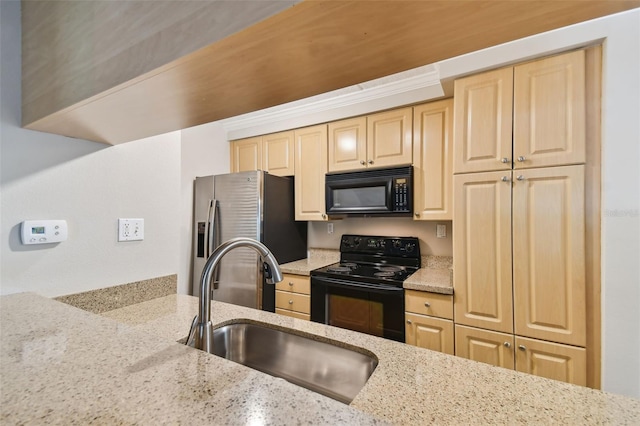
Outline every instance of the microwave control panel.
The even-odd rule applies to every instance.
[[[393,199],[393,211],[399,212],[406,211],[410,211],[411,207],[410,202],[409,179],[405,177],[401,178],[394,178],[393,181],[394,198]]]

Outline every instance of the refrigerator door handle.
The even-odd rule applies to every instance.
[[[211,223],[210,244],[210,251],[207,257],[211,255],[216,248],[222,243],[219,240],[220,236],[219,227],[219,218],[218,220],[219,212],[219,203],[217,199],[212,199],[210,206],[210,219]],[[220,273],[220,268],[216,266],[216,270],[214,272],[212,287],[213,290],[217,289],[219,285]]]

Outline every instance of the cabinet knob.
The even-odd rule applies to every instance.
[[[527,159],[523,156],[519,156],[517,159],[518,162],[523,162]]]
[[[326,214],[323,213],[321,216],[323,219],[326,218]]]
[[[371,165],[375,163],[374,162],[373,160],[369,160],[368,163],[369,164]]]
[[[361,165],[365,165],[367,163],[363,160],[361,160],[360,163]]]
[[[429,302],[425,302],[424,305],[425,307],[429,308],[430,307],[430,303]]]
[[[294,283],[292,282],[287,283],[289,284],[289,286],[293,287]]]
[[[520,350],[525,351],[527,350],[526,346],[522,345],[519,345],[518,348]]]
[[[420,213],[416,212],[415,215],[415,217],[420,217]]]
[[[509,158],[505,157],[501,159],[502,164],[503,163],[507,163],[509,162]]]
[[[288,304],[289,303],[291,306],[293,304],[293,300],[289,300]]]
[[[407,320],[407,324],[412,324],[412,321],[411,320]]]
[[[519,181],[521,181],[525,180],[525,177],[522,175],[518,175],[516,179]]]
[[[505,176],[504,175],[501,179],[502,182],[508,182],[510,181],[509,177]]]
[[[504,342],[504,347],[509,348],[511,347],[511,343],[509,342]]]

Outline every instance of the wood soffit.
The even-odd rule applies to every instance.
[[[76,104],[30,123],[24,123],[26,128],[113,144],[125,142],[194,126],[278,105],[346,87],[543,32],[603,16],[639,7],[640,1],[562,1],[465,1],[392,1],[335,1],[307,0],[241,31],[159,68]]]

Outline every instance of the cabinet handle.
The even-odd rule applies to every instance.
[[[508,182],[510,181],[509,177],[505,176],[504,175],[501,179],[502,182]]]
[[[518,162],[523,162],[527,159],[523,156],[519,156],[517,159]]]
[[[360,163],[361,165],[365,165],[367,163],[363,160],[361,160]]]
[[[425,302],[424,305],[427,309],[428,308],[430,307],[430,303],[429,302]]]
[[[518,348],[519,349],[523,351],[526,351],[527,347],[526,349],[526,346],[522,345],[519,345]]]
[[[294,283],[292,282],[287,283],[289,284],[289,286],[293,287]]]
[[[504,347],[509,348],[511,347],[511,343],[509,342],[504,342]]]
[[[509,158],[505,157],[501,159],[502,164],[503,163],[507,163],[509,162]]]
[[[522,175],[518,175],[516,179],[519,181],[521,181],[525,180],[525,177]]]
[[[288,304],[289,303],[291,306],[293,304],[293,300],[289,300]]]
[[[412,321],[411,320],[407,320],[407,324],[412,324]]]
[[[369,164],[371,165],[375,163],[374,162],[373,160],[369,160],[368,163]]]

